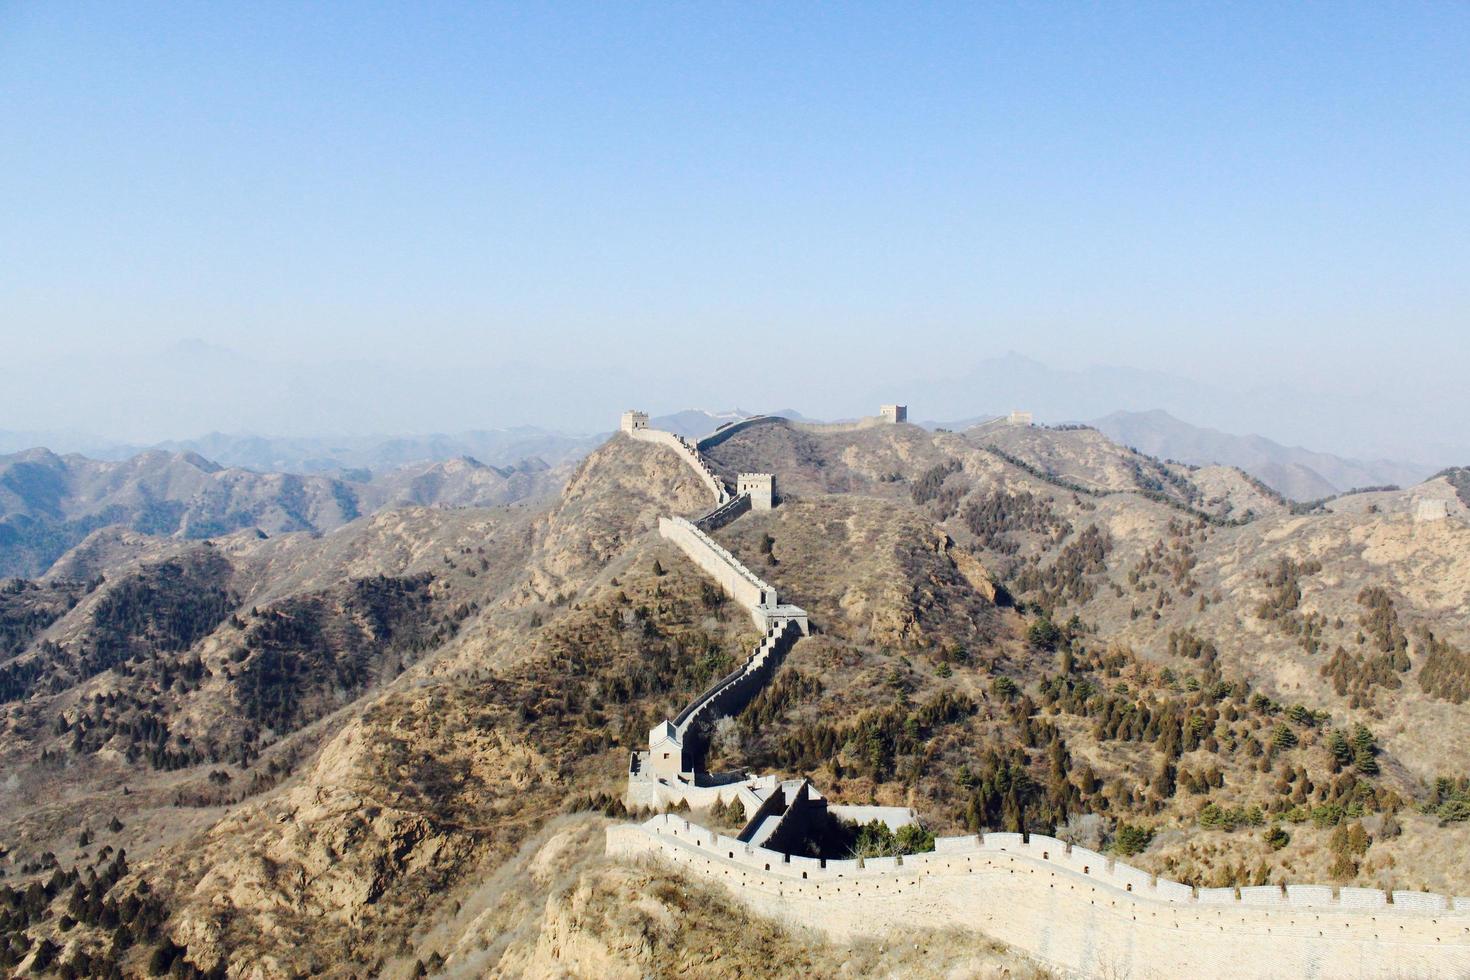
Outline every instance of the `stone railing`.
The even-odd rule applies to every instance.
[[[663,445],[674,450],[692,467],[714,496],[718,505],[722,505],[730,500],[729,489],[699,452],[695,444],[676,434],[657,429],[641,428],[628,433],[633,439]]]

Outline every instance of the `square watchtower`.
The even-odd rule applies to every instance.
[[[885,422],[893,424],[901,423],[907,421],[907,405],[887,404],[880,406],[880,416]]]
[[[621,431],[630,433],[636,430],[648,428],[649,415],[645,412],[634,410],[628,410],[621,415]]]
[[[774,497],[774,479],[771,473],[739,473],[737,479],[737,496],[749,493],[751,501],[751,509],[759,511],[772,509]]]

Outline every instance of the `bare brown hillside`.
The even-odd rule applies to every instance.
[[[617,436],[587,458],[558,499],[541,506],[387,509],[327,535],[232,533],[202,543],[117,530],[97,531],[45,579],[0,590],[0,670],[10,692],[0,709],[0,964],[73,964],[73,973],[142,975],[159,962],[181,974],[351,976],[600,974],[693,975],[780,958],[805,976],[1000,970],[1029,976],[1026,965],[971,938],[932,934],[848,951],[759,922],[675,875],[602,862],[598,821],[618,817],[627,755],[656,723],[736,663],[756,639],[748,618],[654,531],[659,515],[707,510],[709,494],[673,452]],[[908,425],[826,434],[774,424],[738,432],[710,452],[723,472],[774,471],[783,503],[718,531],[721,541],[811,614],[814,631],[718,745],[716,763],[813,778],[832,800],[910,804],[931,828],[1054,831],[1200,885],[1307,879],[1470,891],[1458,854],[1468,841],[1469,528],[1460,509],[1437,521],[1416,520],[1418,497],[1455,494],[1448,482],[1292,514],[1234,475],[1149,461],[1083,430],[928,433]],[[712,960],[737,922],[750,946]]]

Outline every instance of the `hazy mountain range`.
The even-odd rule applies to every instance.
[[[1239,467],[1293,500],[1308,501],[1357,488],[1388,485],[1409,486],[1430,477],[1435,468],[1411,463],[1387,460],[1355,460],[1297,447],[1289,447],[1259,435],[1240,436],[1188,424],[1160,410],[1141,412],[1114,412],[1091,423],[1110,438],[1149,455],[1200,465],[1216,463]]]
[[[1327,376],[1310,383],[1257,378],[1247,382],[1102,364],[1066,370],[1013,351],[967,364],[938,363],[921,373],[814,371],[775,361],[758,369],[709,373],[641,366],[634,372],[612,365],[595,370],[509,362],[483,363],[467,355],[424,362],[353,359],[308,361],[287,352],[236,350],[198,341],[185,341],[161,348],[98,352],[17,363],[0,390],[0,425],[21,435],[0,435],[0,452],[43,446],[57,451],[118,458],[147,447],[195,451],[229,465],[305,471],[319,455],[353,466],[397,465],[411,458],[442,458],[446,450],[409,445],[377,450],[396,434],[455,433],[456,450],[497,466],[533,454],[554,462],[559,446],[512,448],[522,427],[568,435],[586,451],[586,436],[614,428],[617,409],[636,405],[658,416],[689,405],[778,406],[799,391],[801,409],[816,418],[840,418],[872,413],[880,402],[907,403],[915,419],[954,420],[1025,409],[1044,422],[1097,419],[1115,412],[1161,411],[1222,432],[1260,434],[1281,442],[1357,459],[1407,460],[1437,469],[1470,460],[1463,393],[1441,385],[1388,383],[1357,391]],[[279,437],[267,451],[248,445],[216,445],[196,434],[209,431],[305,438],[303,446]],[[66,398],[55,397],[59,378],[67,379]]]
[[[541,493],[555,486],[568,467],[605,440],[607,431],[586,435],[523,425],[515,428],[424,435],[295,437],[214,434],[147,447],[105,443],[68,433],[46,449],[32,449],[46,434],[0,433],[0,477],[0,534],[13,559],[0,562],[0,573],[37,573],[94,527],[109,523],[198,537],[257,524],[266,530],[325,530],[390,504],[464,505],[503,502]],[[1312,500],[1360,487],[1415,484],[1442,468],[1398,460],[1359,460],[1287,445],[1259,435],[1236,435],[1190,424],[1158,409],[1142,412],[1114,411],[1090,423],[1112,439],[1153,456],[1198,465],[1235,465],[1293,500]],[[752,412],[739,408],[726,411],[686,410],[652,418],[654,426],[695,438]],[[963,430],[995,414],[945,422],[921,422],[927,427]],[[806,417],[791,408],[766,413],[796,419]]]
[[[218,464],[194,452],[145,451],[122,461],[100,461],[73,454],[63,457],[42,448],[0,457],[0,577],[41,575],[61,555],[99,528],[117,525],[144,534],[203,539],[254,527],[264,535],[296,531],[326,532],[381,509],[408,506],[483,507],[514,502],[558,489],[567,474],[537,459],[511,467],[494,467],[464,456],[391,469],[375,475],[365,471],[333,474],[262,473]]]

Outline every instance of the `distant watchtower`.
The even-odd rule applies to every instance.
[[[1010,425],[1023,426],[1031,426],[1033,423],[1033,416],[1031,412],[1017,410],[1010,413],[1007,420]]]
[[[774,485],[773,475],[768,473],[739,473],[737,479],[737,496],[749,493],[752,510],[761,511],[773,509]]]
[[[649,418],[646,412],[634,410],[628,410],[621,415],[621,431],[630,433],[636,430],[647,429]]]
[[[885,422],[893,424],[901,423],[907,421],[907,405],[888,404],[880,406],[880,416]]]

